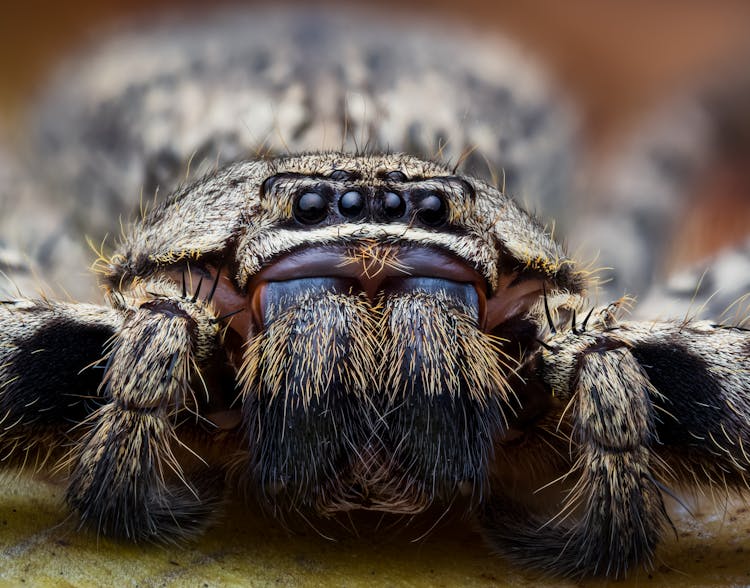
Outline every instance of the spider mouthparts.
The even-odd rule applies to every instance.
[[[308,248],[284,256],[260,272],[250,284],[250,306],[256,331],[266,328],[269,322],[268,307],[271,300],[278,308],[291,303],[295,297],[323,291],[356,296],[360,296],[375,309],[381,300],[394,292],[419,291],[430,293],[446,290],[464,300],[473,318],[481,328],[485,323],[486,305],[486,284],[480,274],[465,262],[448,253],[433,248],[390,245],[374,245],[369,243],[356,246],[335,246]]]
[[[493,441],[505,426],[503,409],[507,380],[502,357],[493,340],[477,328],[480,312],[480,296],[473,284],[439,277],[403,276],[384,279],[374,302],[362,291],[360,282],[348,277],[311,277],[265,282],[256,288],[263,328],[244,348],[240,379],[243,385],[242,410],[253,461],[251,467],[269,504],[305,504],[320,513],[359,509],[398,513],[419,513],[436,501],[449,501],[458,495],[479,496],[488,473]],[[285,486],[280,496],[270,492],[279,482]],[[323,450],[325,458],[319,461],[310,458]]]
[[[349,295],[366,294],[358,289],[359,283],[344,278],[312,277],[290,280],[269,282],[259,289],[259,308],[263,327],[267,328],[277,319],[280,314],[297,305],[297,300],[326,293],[335,293]],[[476,323],[480,323],[480,297],[472,284],[456,282],[440,278],[424,277],[403,277],[382,282],[377,298],[386,298],[392,294],[422,293],[427,294],[442,294],[460,302],[466,313]],[[379,303],[371,307],[376,312],[379,308]]]

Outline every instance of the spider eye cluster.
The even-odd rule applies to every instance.
[[[377,179],[369,182],[357,173],[344,170],[336,170],[325,176],[307,176],[300,174],[279,174],[268,179],[263,183],[262,192],[263,197],[272,197],[286,192],[291,194],[293,222],[300,225],[334,224],[338,222],[364,221],[383,223],[399,222],[431,228],[439,228],[447,224],[450,218],[451,198],[456,195],[457,184],[454,178],[409,179],[403,172],[396,170],[378,174]],[[467,187],[464,181],[458,189],[466,191]]]

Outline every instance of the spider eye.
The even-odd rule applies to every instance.
[[[330,179],[336,181],[345,181],[350,180],[354,176],[353,172],[341,169],[333,170],[330,175]]]
[[[274,185],[278,179],[278,176],[271,176],[265,180],[261,186],[261,197],[266,196],[271,193]]]
[[[447,221],[448,209],[444,198],[439,194],[435,192],[429,192],[418,202],[418,211],[417,216],[420,221],[426,225],[434,227],[442,225]]]
[[[399,183],[403,183],[407,181],[406,175],[402,171],[395,170],[385,174],[384,179],[388,182]]]
[[[386,216],[391,219],[399,218],[403,216],[406,210],[406,204],[402,196],[394,192],[385,192],[383,196],[383,209]]]
[[[328,202],[324,195],[317,192],[306,192],[298,196],[294,205],[293,213],[296,220],[304,224],[315,224],[320,222],[325,219],[328,213]]]
[[[345,216],[351,218],[357,217],[363,210],[365,206],[365,198],[360,192],[354,191],[348,191],[341,196],[338,204],[340,212]]]

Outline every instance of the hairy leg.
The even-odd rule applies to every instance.
[[[566,476],[571,482],[565,499],[555,514],[535,514],[509,496],[495,495],[482,512],[482,523],[486,537],[501,552],[524,564],[544,568],[551,573],[568,576],[599,575],[620,577],[637,564],[651,564],[655,547],[663,530],[669,523],[663,504],[657,479],[658,460],[653,454],[655,414],[650,399],[656,392],[641,367],[624,344],[604,338],[587,337],[577,341],[576,351],[571,353],[561,346],[558,355],[547,364],[546,370],[554,363],[553,391],[564,403],[572,426],[573,466]]]
[[[126,309],[123,326],[112,343],[102,384],[102,394],[106,403],[93,414],[86,424],[88,429],[72,458],[73,470],[67,495],[68,502],[79,511],[82,521],[92,525],[100,532],[136,540],[174,540],[202,528],[218,497],[214,488],[200,488],[186,477],[174,453],[181,448],[175,433],[178,417],[187,407],[198,404],[192,395],[206,392],[191,389],[191,379],[198,374],[199,366],[211,357],[218,340],[218,328],[209,305],[180,295],[169,283],[157,282],[144,287],[142,297]]]
[[[559,517],[551,518],[533,514],[510,498],[495,497],[483,516],[487,534],[500,550],[511,553],[523,561],[569,575],[586,574],[622,575],[631,564],[649,563],[661,530],[669,523],[662,507],[661,492],[671,493],[670,486],[709,485],[713,493],[748,487],[750,432],[750,330],[703,321],[617,322],[610,306],[599,313],[591,332],[582,333],[575,328],[552,335],[541,353],[540,373],[557,397],[569,403],[559,418],[572,426],[571,443],[576,461],[570,473],[579,476],[562,511],[563,516],[579,515],[578,522],[565,526]]]
[[[53,453],[57,453],[77,437],[75,426],[88,417],[102,402],[98,392],[103,373],[96,363],[104,355],[106,344],[121,326],[123,318],[120,313],[108,308],[91,305],[63,303],[40,300],[20,299],[0,302],[0,458],[3,462],[18,465],[40,465]]]

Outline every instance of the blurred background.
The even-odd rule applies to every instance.
[[[507,33],[538,53],[582,103],[589,134],[599,141],[611,140],[637,116],[668,94],[717,73],[739,60],[747,66],[750,53],[750,4],[741,0],[676,0],[620,2],[616,0],[577,0],[572,2],[493,0],[418,0],[407,3],[389,0],[357,3],[396,21],[420,17],[475,26],[483,30]],[[39,0],[24,3],[16,2],[4,6],[0,26],[0,70],[3,76],[0,91],[0,117],[11,120],[28,96],[60,58],[95,33],[133,17],[148,19],[155,13],[178,10],[187,13],[205,9],[205,2],[173,0],[73,0],[65,3]],[[243,6],[269,3],[244,2]]]

